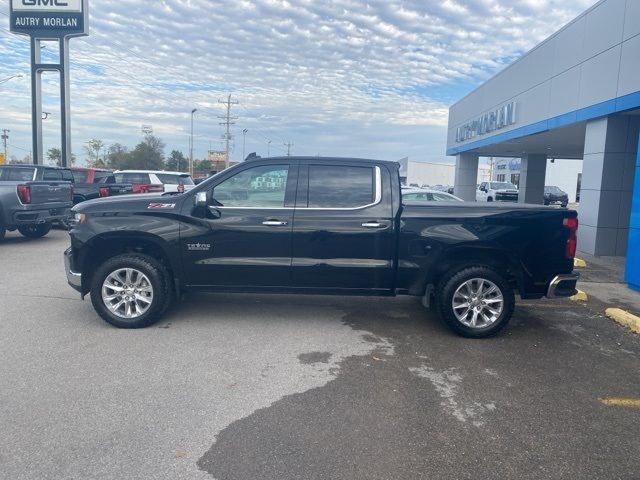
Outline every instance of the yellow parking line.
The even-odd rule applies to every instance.
[[[618,308],[607,308],[605,311],[605,315],[620,324],[628,328],[635,333],[640,334],[640,317]]]
[[[574,301],[579,301],[584,302],[588,301],[588,297],[586,293],[578,289],[577,288],[577,293],[569,298]]]
[[[586,266],[586,262],[583,260],[578,258],[574,258],[574,268],[585,268]]]
[[[600,398],[599,401],[604,404],[610,406],[614,406],[631,407],[640,408],[640,399],[627,398],[615,397],[606,397],[604,398]]]

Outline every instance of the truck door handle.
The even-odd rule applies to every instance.
[[[377,229],[381,228],[385,228],[388,226],[384,223],[381,223],[376,221],[372,221],[370,222],[366,222],[362,223],[362,227],[366,228]]]
[[[273,220],[266,220],[262,222],[263,225],[268,226],[285,226],[289,223],[287,221]]]

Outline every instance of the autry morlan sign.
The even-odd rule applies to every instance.
[[[458,127],[456,133],[456,142],[462,142],[506,127],[516,123],[516,103],[512,102],[495,110],[486,113],[477,118]]]
[[[88,13],[85,0],[11,0],[10,7],[10,30],[14,33],[22,34],[44,38],[61,38],[86,35],[88,27]]]

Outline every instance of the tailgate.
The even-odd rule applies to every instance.
[[[67,182],[29,182],[25,184],[29,186],[31,193],[31,204],[66,203],[70,202],[73,197],[73,188],[71,183]]]

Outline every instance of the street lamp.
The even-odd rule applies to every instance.
[[[12,79],[17,78],[21,78],[25,75],[21,74],[16,74],[0,80],[0,84],[7,82]]]
[[[195,107],[191,112],[191,123],[190,144],[190,156],[189,154],[190,160],[190,174],[193,175],[193,137],[194,119],[194,115],[197,110]]]
[[[245,159],[245,149],[246,137],[246,133],[249,131],[246,128],[242,130],[243,136],[243,140],[242,161],[246,160]]]
[[[268,140],[268,154],[267,156],[269,159],[270,155],[270,145],[272,141],[273,140]]]

